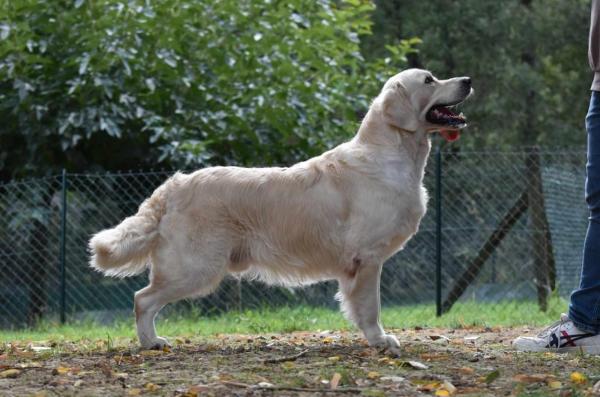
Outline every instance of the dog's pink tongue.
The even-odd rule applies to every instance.
[[[440,130],[440,134],[445,140],[449,142],[453,142],[459,139],[460,138],[460,134],[459,130],[451,129],[453,130]]]

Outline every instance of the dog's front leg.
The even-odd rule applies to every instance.
[[[380,322],[380,277],[382,264],[371,265],[359,262],[359,264],[354,267],[352,272],[339,279],[339,285],[340,289],[337,297],[341,304],[341,308],[346,317],[355,323],[362,331],[371,346],[375,346],[389,348],[399,348],[399,343],[395,336],[386,334],[383,329]]]

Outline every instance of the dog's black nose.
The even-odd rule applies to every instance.
[[[462,81],[463,85],[470,87],[471,85],[471,78],[469,77],[464,77]]]

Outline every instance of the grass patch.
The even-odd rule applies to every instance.
[[[218,316],[203,317],[198,315],[169,315],[157,320],[157,333],[171,338],[178,337],[213,336],[219,334],[246,334],[287,333],[296,331],[345,330],[353,328],[338,311],[321,308],[299,306],[226,313]],[[435,305],[422,305],[387,307],[382,310],[382,321],[385,328],[430,327],[459,328],[474,326],[511,326],[522,325],[541,326],[546,325],[558,319],[561,312],[566,310],[567,302],[561,298],[553,297],[549,303],[549,311],[540,312],[535,302],[520,302],[514,301],[491,304],[487,303],[467,302],[457,303],[451,311],[441,317],[435,317]],[[0,330],[0,340],[5,342],[13,340],[34,340],[77,341],[82,339],[93,340],[109,340],[111,345],[116,338],[136,338],[133,316],[131,318],[118,321],[110,325],[101,325],[91,321],[62,325],[44,321],[35,328],[15,330]]]

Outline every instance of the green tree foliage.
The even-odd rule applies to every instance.
[[[290,163],[319,152],[349,137],[355,131],[358,114],[363,111],[383,80],[404,66],[405,54],[413,50],[411,43],[401,42],[383,59],[366,62],[360,52],[360,36],[370,34],[373,5],[366,0],[266,0],[262,1],[240,0],[201,1],[197,0],[0,0],[0,170],[14,174],[52,172],[65,165],[72,169],[89,169],[98,164],[105,168],[117,168],[156,165],[157,160],[165,160],[179,166],[218,163],[250,165]]]
[[[382,43],[396,38],[417,36],[422,39],[418,55],[410,59],[412,65],[429,68],[440,77],[467,75],[472,76],[476,95],[463,107],[470,120],[470,128],[463,134],[459,145],[473,148],[541,144],[552,147],[585,144],[584,118],[588,103],[591,77],[587,59],[587,39],[589,24],[590,0],[464,0],[458,1],[446,0],[416,1],[402,0],[380,0],[374,16],[374,35],[365,39],[363,45],[367,53],[379,55],[384,47]]]

